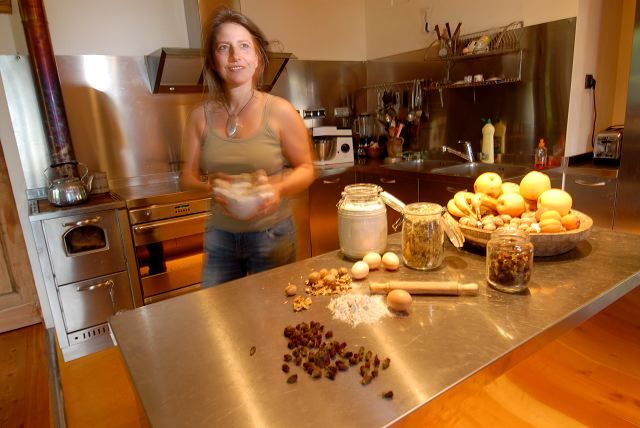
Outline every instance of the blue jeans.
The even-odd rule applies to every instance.
[[[286,219],[263,231],[234,233],[208,227],[205,232],[204,243],[204,249],[205,255],[201,286],[204,288],[213,286],[259,272],[293,262],[296,257],[296,239],[295,226],[291,217]]]

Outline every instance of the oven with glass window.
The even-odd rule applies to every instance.
[[[32,206],[31,221],[48,297],[60,346],[65,360],[74,359],[113,344],[108,323],[109,317],[142,304],[136,271],[127,213],[123,202],[107,197],[104,202],[97,199],[82,206],[60,209],[51,207],[45,202]]]

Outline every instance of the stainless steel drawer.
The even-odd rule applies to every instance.
[[[69,333],[106,322],[116,312],[133,308],[130,289],[129,279],[126,272],[120,272],[115,274],[102,276],[97,278],[66,285],[58,288],[58,295],[67,332]]]

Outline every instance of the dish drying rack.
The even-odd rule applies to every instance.
[[[516,51],[520,49],[520,42],[521,30],[524,25],[524,21],[516,21],[502,27],[499,27],[462,35],[457,40],[453,40],[448,54],[441,59],[452,59],[474,57],[489,55],[502,54],[502,53]],[[463,53],[463,49],[473,41],[480,39],[483,36],[489,36],[491,40],[487,48],[479,52]]]

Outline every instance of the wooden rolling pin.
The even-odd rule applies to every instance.
[[[383,283],[370,283],[370,289],[371,293],[385,294],[392,290],[399,289],[406,291],[411,294],[455,295],[478,295],[478,283],[471,283],[463,284],[453,281],[408,281],[396,280]]]

